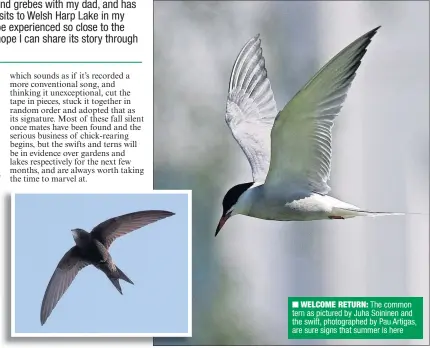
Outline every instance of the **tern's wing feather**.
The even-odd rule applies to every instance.
[[[288,191],[298,187],[325,195],[330,189],[327,183],[330,175],[331,161],[332,126],[341,109],[349,88],[368,46],[379,27],[378,27],[360,37],[344,49],[327,63],[294,97],[277,116],[271,134],[271,162],[266,181],[266,187],[278,190],[282,189]]]
[[[80,255],[79,250],[75,245],[63,256],[53,274],[46,289],[42,303],[40,316],[41,324],[44,324],[51,313],[80,270],[90,264],[83,260]]]
[[[248,41],[237,57],[233,67],[230,79],[226,111],[226,121],[231,130],[234,137],[244,152],[250,164],[254,181],[264,181],[269,167],[270,159],[270,132],[277,113],[277,108],[265,66],[265,61],[262,53],[261,42],[258,35]]]
[[[91,233],[93,237],[97,239],[108,249],[115,239],[128,233],[165,218],[174,215],[172,212],[159,210],[150,210],[146,211],[141,211],[127,214],[109,219],[101,223],[94,228]]]

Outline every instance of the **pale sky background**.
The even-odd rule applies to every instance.
[[[16,329],[17,333],[171,333],[186,333],[188,321],[188,195],[180,194],[98,195],[90,194],[16,195],[15,212],[15,221]],[[44,326],[40,324],[40,310],[44,292],[53,272],[64,253],[75,244],[70,229],[81,228],[89,231],[99,223],[109,218],[136,211],[157,209],[172,211],[175,215],[151,224],[118,239],[112,244],[110,251],[114,261],[136,285],[121,282],[124,296],[120,294],[104,274],[91,265],[81,271],[54,309]]]
[[[193,189],[193,329],[191,338],[155,338],[155,345],[344,345],[429,344],[429,336],[429,159],[429,1],[154,1],[154,189]],[[245,43],[259,32],[268,73],[278,108],[282,108],[324,64],[357,38],[381,24],[380,29],[370,44],[333,129],[333,152],[329,195],[368,210],[419,212],[427,215],[390,216],[375,218],[360,218],[338,221],[282,222],[261,220],[244,216],[235,216],[228,221],[219,235],[214,239],[215,229],[222,212],[222,198],[232,186],[252,180],[249,163],[225,122],[226,99],[231,71],[236,58]],[[288,300],[288,296],[424,296],[424,340],[377,340],[288,340]]]

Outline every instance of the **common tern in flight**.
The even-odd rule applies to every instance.
[[[319,70],[287,104],[282,110],[278,111],[266,70],[259,35],[249,40],[239,53],[231,72],[226,109],[226,121],[235,139],[245,154],[251,166],[253,181],[233,186],[223,198],[223,212],[216,230],[215,237],[230,217],[239,214],[268,220],[289,221],[303,221],[329,219],[344,219],[359,216],[399,215],[403,213],[370,212],[327,195],[331,188],[327,184],[330,174],[332,150],[332,128],[346,98],[348,90],[369,44],[380,25],[351,43]]]
[[[76,245],[66,252],[57,266],[49,282],[43,298],[40,315],[41,324],[43,325],[60,299],[69,287],[80,270],[91,264],[104,273],[122,295],[122,291],[119,280],[121,279],[129,283],[134,284],[114,263],[108,250],[112,243],[119,237],[150,224],[175,214],[169,211],[155,210],[148,210],[131,213],[112,218],[105,221],[94,227],[90,233],[78,228],[72,230],[73,237]]]

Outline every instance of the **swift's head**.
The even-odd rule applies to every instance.
[[[82,245],[82,243],[86,241],[90,238],[90,234],[84,230],[79,228],[78,228],[70,230],[72,231],[72,234],[75,241],[76,245]]]
[[[249,183],[245,183],[237,185],[231,188],[225,195],[222,203],[223,207],[223,212],[216,230],[215,237],[219,232],[223,226],[230,217],[236,214],[235,209],[236,204],[241,196],[246,191],[255,183],[250,182]]]

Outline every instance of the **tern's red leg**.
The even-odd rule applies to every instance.
[[[330,220],[331,219],[344,219],[344,217],[340,216],[328,216]]]

